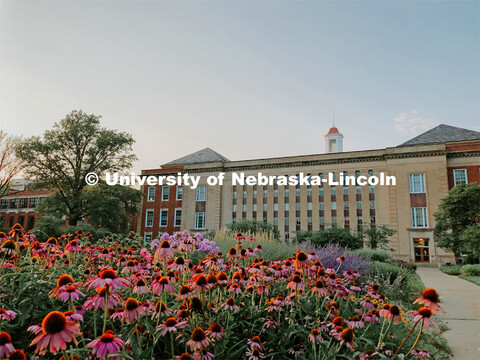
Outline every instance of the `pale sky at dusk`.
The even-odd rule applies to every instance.
[[[480,10],[478,1],[370,2],[312,2],[274,1],[264,2],[62,1],[0,1],[0,130],[26,136],[39,135],[75,108],[103,116],[102,125],[131,133],[136,141],[134,149],[139,159],[133,170],[152,168],[208,146],[232,160],[316,153],[324,153],[324,135],[331,125],[333,106],[337,127],[344,134],[344,151],[395,146],[441,123],[480,131]]]

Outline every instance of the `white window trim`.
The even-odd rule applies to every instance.
[[[207,195],[206,185],[201,185],[197,187],[196,192],[196,201],[206,201]],[[199,195],[202,195],[202,192],[201,194],[200,189],[203,189],[203,198]]]
[[[425,178],[425,174],[421,173],[420,174],[416,173],[414,174],[409,174],[409,189],[411,194],[414,193],[426,193],[426,187]],[[421,176],[423,183],[423,187],[422,185],[420,191],[414,191],[414,184],[412,180],[414,176],[415,175],[421,175]]]
[[[181,226],[181,212],[180,214],[180,222],[178,225],[177,222],[177,211],[181,211],[180,212],[183,210],[180,208],[176,208],[174,214],[174,225],[175,227],[179,227]]]
[[[154,223],[154,210],[152,209],[148,209],[150,210],[146,210],[145,221],[145,227],[152,227]],[[151,213],[152,213],[152,218],[151,225],[148,225],[148,217],[149,219],[148,214]]]
[[[160,209],[159,223],[159,227],[167,227],[168,225],[168,209]],[[165,212],[166,212],[167,221],[165,225],[162,225],[162,213]]]
[[[428,228],[428,212],[427,207],[412,207],[411,210],[411,214],[412,228]],[[422,226],[418,226],[416,223],[416,212],[418,211],[424,211],[423,216],[424,214],[424,224],[426,224]]]
[[[181,185],[177,185],[176,188],[176,200],[183,200],[183,186]],[[182,195],[181,199],[178,195],[179,195],[179,190],[178,192],[179,187],[182,188]]]
[[[155,188],[153,185],[152,187],[148,187],[147,192],[147,202],[154,202],[155,200]],[[150,190],[153,189],[153,199],[150,199]]]
[[[194,223],[195,229],[205,229],[206,221],[206,213],[204,212],[196,212],[195,215],[195,220],[194,218],[195,224]],[[199,227],[198,224],[200,216],[200,214],[203,214],[203,227]]]
[[[163,201],[167,201],[169,200],[169,196],[170,188],[167,184],[166,186],[162,186],[161,199]],[[164,197],[164,189],[168,189],[166,195],[166,200]]]
[[[465,178],[465,184],[468,184],[467,169],[463,168],[464,169],[453,169],[454,185],[455,186],[457,186],[456,173],[456,172],[461,170],[462,171],[464,172]]]

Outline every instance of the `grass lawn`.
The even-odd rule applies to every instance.
[[[480,276],[476,276],[467,275],[463,276],[458,276],[461,278],[471,282],[479,286],[480,286]]]

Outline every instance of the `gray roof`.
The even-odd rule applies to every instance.
[[[480,132],[466,129],[443,124],[441,124],[432,129],[425,132],[407,141],[400,145],[401,146],[421,145],[434,144],[459,141],[478,140],[480,139]]]
[[[198,151],[185,156],[167,163],[164,165],[177,165],[196,164],[200,163],[223,162],[227,162],[231,161],[213,150],[207,147],[207,148]]]

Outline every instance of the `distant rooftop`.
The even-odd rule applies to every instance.
[[[207,148],[198,151],[185,156],[167,163],[164,165],[182,165],[202,163],[221,162],[227,162],[231,161],[220,154],[211,149],[207,147]]]
[[[401,146],[423,145],[432,144],[461,141],[480,140],[480,132],[452,126],[443,124],[441,124],[407,141],[400,145]]]

